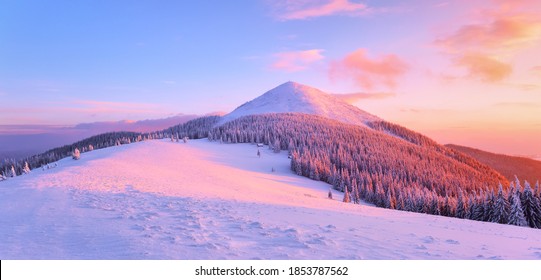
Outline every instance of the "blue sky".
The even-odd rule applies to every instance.
[[[463,143],[496,151],[510,151],[510,144],[529,147],[512,153],[531,153],[540,150],[531,143],[510,141],[509,133],[530,138],[541,137],[541,92],[541,61],[535,58],[541,49],[541,8],[530,0],[428,1],[288,0],[232,1],[22,1],[0,0],[0,125],[42,124],[67,125],[85,122],[161,118],[181,113],[200,114],[219,111],[226,112],[284,82],[292,80],[335,93],[371,93],[372,98],[356,99],[355,105],[379,116],[425,133],[441,142]]]

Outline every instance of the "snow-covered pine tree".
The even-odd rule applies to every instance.
[[[350,203],[351,202],[350,193],[347,186],[345,186],[344,189],[344,193],[343,202],[348,203]]]
[[[7,178],[2,171],[1,173],[0,171],[0,181],[7,180]]]
[[[456,213],[456,217],[462,219],[466,218],[466,212],[467,207],[465,204],[462,191],[459,191],[458,196],[457,208]]]
[[[281,146],[280,141],[277,137],[274,141],[273,146],[273,150],[275,153],[279,153],[281,149],[280,144]]]
[[[353,203],[356,204],[360,204],[360,196],[359,187],[355,178],[354,178],[351,184],[352,186],[352,193]]]
[[[447,195],[446,194],[443,206],[442,215],[445,216],[452,216],[451,206],[449,196]]]
[[[475,205],[473,195],[470,194],[468,198],[468,206],[465,218],[466,219],[475,220],[472,217],[472,213],[473,213],[475,209]]]
[[[333,196],[330,187],[328,193],[328,198],[331,199],[333,199]]]
[[[75,149],[72,154],[72,158],[75,160],[81,159],[80,158],[80,152],[78,148],[75,148]]]
[[[471,217],[472,220],[481,221],[483,221],[484,217],[484,213],[485,205],[484,207],[485,200],[481,197],[483,196],[483,192],[481,190],[481,193],[475,198],[473,211],[470,213]]]
[[[29,174],[31,172],[30,168],[27,161],[26,163],[25,161],[25,164],[23,168],[23,173],[25,174]]]
[[[484,206],[484,214],[483,221],[490,221],[493,219],[494,211],[493,209],[494,205],[495,198],[494,191],[492,190],[489,191],[487,188],[485,202],[483,206]]]
[[[510,209],[509,219],[508,224],[512,225],[521,226],[528,226],[528,224],[524,216],[523,210],[521,206],[521,204],[520,197],[515,193],[513,197],[512,202]]]
[[[509,220],[509,204],[503,192],[503,187],[500,182],[498,193],[494,203],[492,219],[489,221],[491,222],[503,224],[507,224]]]
[[[10,175],[9,173],[10,177],[16,177],[17,175],[17,174],[13,165],[11,166]]]
[[[526,220],[528,225],[533,228],[541,228],[541,210],[537,201],[533,194],[532,190],[529,183],[525,180],[525,186],[521,196],[521,206]]]

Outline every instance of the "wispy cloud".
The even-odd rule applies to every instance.
[[[269,2],[273,9],[276,17],[281,20],[301,20],[326,16],[337,15],[357,16],[366,14],[370,12],[370,9],[365,4],[348,0],[280,0]]]
[[[396,55],[392,54],[387,54],[380,57],[372,58],[369,57],[365,49],[357,49],[357,50],[347,55],[341,60],[331,63],[329,73],[330,79],[353,79],[356,84],[362,88],[369,90],[373,89],[374,87],[382,85],[389,88],[394,88],[396,85],[396,79],[408,70],[408,65]]]
[[[276,60],[271,66],[271,68],[277,70],[281,70],[289,72],[293,72],[305,70],[312,64],[325,58],[321,53],[325,50],[319,49],[312,49],[310,50],[295,51],[285,52],[281,52],[273,55]]]
[[[4,106],[0,103],[0,118],[3,124],[26,124],[30,123],[35,124],[65,123],[69,124],[76,120],[81,121],[98,119],[102,120],[111,119],[125,119],[133,117],[139,117],[143,115],[147,117],[160,116],[164,116],[164,107],[156,104],[125,102],[114,102],[90,100],[75,100],[66,102],[52,102],[45,104],[38,104],[31,106]],[[22,115],[21,112],[28,112]]]
[[[372,99],[384,99],[394,97],[397,95],[394,93],[380,92],[376,92],[374,93],[359,93],[337,94],[333,94],[334,96],[339,98],[348,103],[352,104],[357,102],[361,100]]]
[[[512,71],[511,65],[507,64],[485,55],[477,53],[468,53],[460,57],[456,60],[456,64],[467,68],[469,72],[469,76],[473,78],[477,78],[483,81],[488,82],[495,82],[500,81],[504,79],[510,75]]]
[[[537,15],[529,13],[525,9],[533,3],[529,1],[508,1],[494,0],[493,9],[476,11],[475,16],[470,23],[464,24],[453,31],[435,40],[435,44],[453,61],[454,65],[466,69],[469,73],[468,77],[491,83],[502,81],[512,73],[512,62],[515,55],[525,49],[536,45],[541,40],[541,18]]]

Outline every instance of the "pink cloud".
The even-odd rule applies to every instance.
[[[511,65],[502,62],[490,57],[486,56],[482,54],[478,54],[470,53],[472,54],[467,54],[461,57],[456,61],[457,65],[463,66],[467,68],[469,72],[470,77],[479,79],[486,82],[496,82],[500,81],[504,79],[510,75],[512,71]]]
[[[282,70],[290,72],[294,72],[304,70],[310,65],[325,58],[321,53],[324,51],[321,49],[310,49],[312,50],[297,51],[285,52],[281,52],[274,55],[276,60],[271,66],[272,69],[278,70]]]
[[[480,24],[474,24],[464,25],[451,35],[438,40],[435,42],[451,52],[459,52],[463,50],[474,49],[473,50],[491,48],[493,52],[494,50],[505,51],[515,51],[531,45],[538,41],[541,37],[541,21],[526,15],[515,15],[513,16],[502,16],[492,19],[488,22]]]
[[[286,0],[284,1],[273,1],[272,4],[276,10],[277,17],[282,20],[300,20],[319,17],[339,14],[344,15],[360,15],[368,13],[369,11],[368,7],[364,4],[360,3],[356,3],[349,0],[318,0],[314,1],[304,0]]]
[[[342,78],[346,78],[353,79],[361,88],[372,89],[378,85],[383,85],[390,88],[394,88],[396,84],[396,79],[407,71],[408,65],[396,55],[392,54],[388,54],[378,58],[369,58],[365,49],[357,49],[357,50],[349,54],[344,58],[342,60],[333,62],[331,65],[329,73],[331,79]]]
[[[435,42],[438,47],[442,49],[455,65],[469,71],[468,77],[478,79],[485,82],[499,82],[510,76],[513,70],[512,64],[514,59],[521,51],[536,46],[541,39],[541,16],[531,12],[538,2],[530,1],[523,1],[493,0],[494,4],[491,9],[478,9],[470,23],[463,24],[452,32],[439,38]]]

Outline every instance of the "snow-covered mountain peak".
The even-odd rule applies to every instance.
[[[352,124],[363,125],[370,121],[380,120],[379,118],[364,111],[318,89],[295,82],[289,81],[278,86],[268,91],[262,95],[240,106],[232,112],[224,116],[219,124],[244,116],[249,115],[269,113],[287,113],[294,112],[312,114],[321,116]]]

